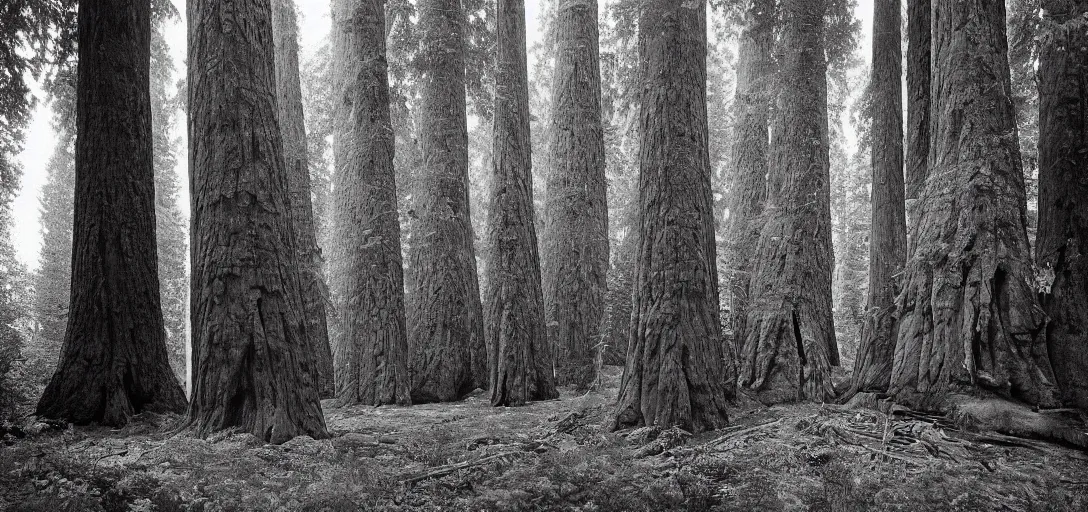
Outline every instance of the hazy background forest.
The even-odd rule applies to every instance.
[[[23,150],[14,161],[23,171],[12,204],[12,267],[22,276],[15,279],[16,324],[27,341],[27,378],[15,379],[39,389],[50,379],[63,336],[70,271],[72,198],[74,183],[74,82],[61,74],[46,82],[33,80],[37,104],[31,117]],[[843,368],[851,368],[866,294],[868,263],[869,188],[870,177],[865,96],[871,45],[872,1],[836,0],[828,3],[831,18],[828,106],[832,115],[831,172],[835,254],[834,294],[837,331],[843,353]],[[183,379],[188,300],[188,242],[189,198],[183,100],[185,39],[184,3],[175,3],[177,11],[157,21],[153,41],[153,72],[156,174],[160,268],[172,366]],[[603,85],[606,120],[610,238],[614,259],[628,231],[627,213],[637,185],[637,102],[633,100],[636,75],[635,1],[605,0],[600,3]],[[314,202],[322,247],[328,247],[332,163],[328,81],[329,65],[329,2],[298,1],[300,54]],[[711,152],[719,229],[724,225],[732,123],[737,41],[744,15],[735,5],[710,3],[708,85]],[[388,1],[390,79],[395,93],[398,189],[408,192],[413,169],[418,168],[419,149],[413,144],[413,86],[408,68],[415,46],[412,9],[408,0]],[[554,1],[526,1],[533,144],[533,174],[538,217],[541,213],[548,162],[546,144],[554,45],[548,33]],[[489,76],[483,41],[477,41],[474,57],[478,63],[469,92],[472,219],[478,238],[485,230],[490,165]],[[1035,92],[1030,71],[1032,17],[1025,2],[1013,1],[1009,11],[1016,85],[1027,175],[1035,175],[1032,158]],[[484,24],[488,2],[481,2],[474,20]],[[403,238],[411,237],[407,213],[402,211]],[[728,288],[723,287],[722,308],[729,305]],[[721,275],[729,272],[728,265],[718,264]],[[406,211],[410,202],[401,200],[400,208]]]

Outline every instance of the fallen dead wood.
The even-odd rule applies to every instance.
[[[782,418],[778,419],[727,433],[705,444],[705,446],[717,446],[731,439],[761,430],[765,428],[779,424],[782,420]]]
[[[456,472],[462,470],[478,466],[507,457],[524,453],[524,451],[510,451],[491,455],[476,460],[457,463],[439,467],[420,475],[403,480],[404,483],[410,486],[422,481],[433,478],[439,478]]]

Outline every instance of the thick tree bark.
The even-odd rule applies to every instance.
[[[706,101],[707,46],[706,5],[702,2],[676,2],[672,0],[648,0],[642,4],[639,22],[639,49],[641,92],[641,135],[639,187],[640,222],[630,344],[612,429],[646,425],[679,426],[693,432],[714,430],[727,424],[726,402],[734,396],[732,352],[722,350],[720,324]]]
[[[773,121],[767,203],[765,207],[765,221],[754,256],[745,338],[740,356],[740,384],[756,393],[760,401],[774,403],[801,400],[825,401],[834,395],[830,374],[831,366],[839,364],[831,306],[832,261],[826,63],[823,49],[825,2],[821,0],[785,0],[779,4],[783,57],[779,63],[777,109]]]
[[[491,403],[495,406],[513,406],[532,401],[559,397],[555,385],[551,352],[546,336],[537,239],[534,221],[530,148],[528,85],[525,46],[524,0],[497,0],[497,55],[493,145],[494,160],[488,223],[488,278],[485,295],[485,333],[489,360]]]
[[[400,231],[395,180],[393,131],[391,122],[385,40],[383,0],[335,0],[332,10],[334,61],[337,68],[334,88],[335,133],[334,148],[335,170],[333,179],[334,199],[333,227],[336,238],[330,268],[332,293],[340,324],[334,346],[337,398],[341,404],[408,404],[410,400],[408,357]]]
[[[281,443],[302,434],[321,439],[328,436],[315,382],[315,360],[304,321],[296,249],[291,224],[288,183],[277,116],[271,5],[267,0],[242,3],[226,3],[213,0],[191,0],[188,5],[189,49],[188,57],[190,166],[192,207],[192,332],[194,377],[188,421],[201,437],[233,426],[271,443]]]
[[[985,388],[999,395],[1041,405],[1057,404],[1043,333],[1046,318],[1032,290],[1033,276],[1026,232],[1025,191],[1010,88],[1004,1],[986,2],[937,2],[933,12],[933,69],[930,173],[921,196],[916,245],[904,274],[904,289],[897,302],[900,319],[890,390],[902,403],[940,409],[951,394]]]
[[[871,201],[872,205],[868,295],[865,315],[861,330],[861,338],[852,376],[852,391],[874,390],[885,391],[889,383],[896,338],[894,303],[899,288],[897,276],[906,262],[906,227],[904,193],[903,118],[901,27],[901,7],[897,2],[875,1],[874,7],[872,76],[869,86],[872,104],[871,152],[872,180]]]
[[[157,274],[157,254],[155,238],[154,184],[150,91],[150,62],[151,12],[149,1],[83,0],[78,12],[78,45],[77,122],[71,301],[59,365],[39,402],[36,414],[83,424],[95,422],[116,427],[126,424],[130,416],[144,412],[181,412],[185,407],[185,396],[169,365]]]
[[[486,388],[488,376],[483,327],[483,312],[478,280],[468,186],[469,165],[465,78],[465,16],[460,0],[422,0],[419,5],[420,52],[417,59],[422,100],[420,135],[424,168],[418,175],[413,192],[414,229],[415,237],[408,251],[408,337],[411,353],[411,393],[413,403],[458,400],[477,388]]]
[[[1039,224],[1036,252],[1038,266],[1053,279],[1048,293],[1044,290],[1042,301],[1050,320],[1047,326],[1047,347],[1057,383],[1066,402],[1088,410],[1088,261],[1083,254],[1088,248],[1088,203],[1088,122],[1088,35],[1082,24],[1079,28],[1064,33],[1056,27],[1041,41],[1039,61],[1040,129]],[[1088,12],[1088,0],[1045,0],[1043,7],[1047,28],[1075,23]]]
[[[322,398],[331,398],[334,394],[333,360],[329,340],[325,308],[325,286],[322,274],[323,257],[317,243],[311,194],[309,166],[298,59],[298,28],[294,0],[273,0],[273,35],[275,42],[276,77],[278,112],[288,178],[291,220],[298,249],[305,323],[316,362],[317,385]]]
[[[773,56],[774,44],[775,0],[753,0],[748,7],[746,25],[740,38],[735,101],[736,125],[732,150],[733,167],[727,206],[726,243],[729,284],[731,293],[730,318],[735,349],[739,351],[744,340],[750,279],[761,227],[760,217],[762,213],[767,191],[767,161],[769,146],[769,109],[773,94],[774,60]]]
[[[552,87],[552,114],[550,134],[551,169],[547,177],[543,245],[543,287],[545,311],[549,340],[555,350],[557,384],[585,387],[594,379],[594,346],[600,342],[609,257],[607,187],[601,103],[601,81],[599,61],[598,7],[596,0],[558,0],[554,30],[557,54]]]
[[[931,84],[931,0],[907,0],[908,30],[907,67],[907,141],[905,151],[905,200],[907,207],[908,229],[911,234],[918,224],[920,212],[918,202],[927,176],[930,138],[931,102],[930,98]],[[915,235],[909,234],[909,246],[913,250]]]

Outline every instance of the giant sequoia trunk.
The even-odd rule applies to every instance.
[[[215,0],[190,0],[187,11],[189,35],[188,73],[190,150],[189,155],[192,208],[192,308],[193,384],[188,420],[202,436],[227,428],[238,428],[268,442],[280,443],[302,434],[321,439],[328,436],[315,383],[315,360],[304,321],[295,240],[292,233],[288,186],[277,114],[270,2],[226,3]]]
[[[907,205],[908,225],[910,232],[917,226],[919,211],[918,202],[925,183],[928,167],[930,136],[931,50],[931,0],[907,0],[908,25],[907,72],[907,143],[905,151],[905,201]],[[910,247],[914,248],[914,235],[910,239]]]
[[[706,102],[706,68],[707,46],[706,5],[701,2],[676,2],[672,0],[649,0],[642,3],[639,24],[639,48],[641,95],[641,135],[639,187],[640,220],[630,344],[612,429],[646,425],[679,426],[693,432],[714,430],[727,424],[726,402],[734,396],[732,352],[723,350],[721,340]]]
[[[322,398],[331,398],[334,392],[333,361],[329,341],[325,308],[325,286],[322,274],[323,257],[317,243],[312,202],[298,57],[298,28],[293,0],[273,0],[273,36],[275,40],[276,75],[278,112],[288,179],[291,219],[298,251],[304,319],[316,362],[317,385]]]
[[[460,0],[422,0],[419,5],[420,52],[417,58],[422,102],[419,140],[422,147],[423,169],[418,175],[413,192],[414,227],[416,235],[408,251],[408,323],[411,354],[411,400],[416,403],[458,400],[476,388],[487,388],[486,350],[483,332],[483,312],[478,281],[468,186],[469,165],[465,81],[465,16]]]
[[[600,340],[609,259],[604,136],[602,123],[597,0],[559,1],[554,29],[557,51],[552,88],[552,115],[550,133],[551,170],[547,177],[543,245],[543,289],[546,321],[550,341],[555,350],[557,384],[584,387],[594,379],[594,347]]]
[[[391,122],[385,40],[383,0],[335,0],[332,11],[335,78],[333,107],[335,112],[333,226],[335,240],[330,268],[333,298],[339,321],[334,348],[337,397],[341,404],[405,404],[410,403],[407,342],[402,262],[394,165],[394,142]]]
[[[904,196],[903,151],[901,16],[900,6],[897,2],[875,1],[874,7],[872,75],[870,85],[872,124],[871,131],[872,203],[868,298],[853,375],[852,390],[886,390],[889,382],[896,338],[894,304],[898,289],[897,275],[906,262],[906,226]]]
[[[825,401],[834,395],[830,374],[831,366],[839,364],[831,307],[832,256],[830,209],[828,123],[826,91],[826,63],[823,50],[825,1],[821,0],[785,0],[779,4],[783,56],[779,63],[777,108],[773,121],[767,203],[764,212],[765,220],[755,252],[744,343],[740,356],[740,384],[756,393],[760,401],[771,403],[805,400]]]
[[[766,198],[769,133],[769,108],[773,93],[774,41],[775,0],[753,0],[749,7],[745,28],[740,38],[735,101],[736,124],[732,154],[733,165],[728,202],[728,217],[726,221],[726,242],[728,271],[731,302],[729,306],[733,340],[737,350],[745,338],[745,327],[750,278],[761,226],[760,218]]]
[[[1040,129],[1039,224],[1036,253],[1038,265],[1046,272],[1053,272],[1053,281],[1047,294],[1044,289],[1043,304],[1050,318],[1046,331],[1049,354],[1057,383],[1066,402],[1088,410],[1088,260],[1085,256],[1088,247],[1088,178],[1088,80],[1088,36],[1082,24],[1079,29],[1066,31],[1056,28],[1043,40],[1039,58]],[[1047,0],[1042,3],[1048,28],[1074,24],[1088,13],[1088,0]]]
[[[951,394],[981,389],[1043,406],[1057,403],[1043,335],[1046,318],[1032,290],[1033,276],[1025,226],[1025,191],[1010,88],[1004,2],[941,2],[936,3],[933,14],[933,91],[930,169],[921,198],[914,251],[903,276],[904,289],[896,305],[901,314],[890,389],[900,401],[917,406],[940,408]]]
[[[77,129],[75,163],[75,195],[71,298],[60,362],[38,405],[37,414],[81,424],[96,422],[113,426],[124,426],[130,416],[146,411],[181,412],[185,406],[185,396],[169,365],[157,275],[157,255],[155,235],[154,183],[150,91],[150,62],[151,10],[149,1],[83,0],[78,12],[78,40]]]
[[[525,21],[523,0],[498,0],[496,88],[494,119],[494,160],[488,223],[488,278],[485,295],[485,331],[489,361],[491,402],[495,406],[520,405],[532,400],[557,398],[551,353],[546,337],[538,250],[533,210],[527,69],[525,49]]]

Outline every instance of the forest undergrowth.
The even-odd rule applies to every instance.
[[[598,388],[585,394],[563,388],[561,398],[516,408],[492,408],[482,392],[458,403],[395,407],[326,408],[326,419],[335,436],[327,441],[301,437],[279,446],[263,444],[250,434],[222,432],[204,441],[173,430],[177,417],[142,415],[122,429],[77,428],[30,418],[7,426],[0,452],[0,511],[167,511],[542,510],[627,511],[874,510],[907,511],[945,510],[1088,511],[1088,453],[1054,444],[960,429],[947,418],[896,411],[890,416],[872,409],[812,404],[765,407],[753,401],[737,404],[727,429],[693,436],[678,429],[646,428],[610,433],[601,428],[616,396],[621,368],[609,366]]]

